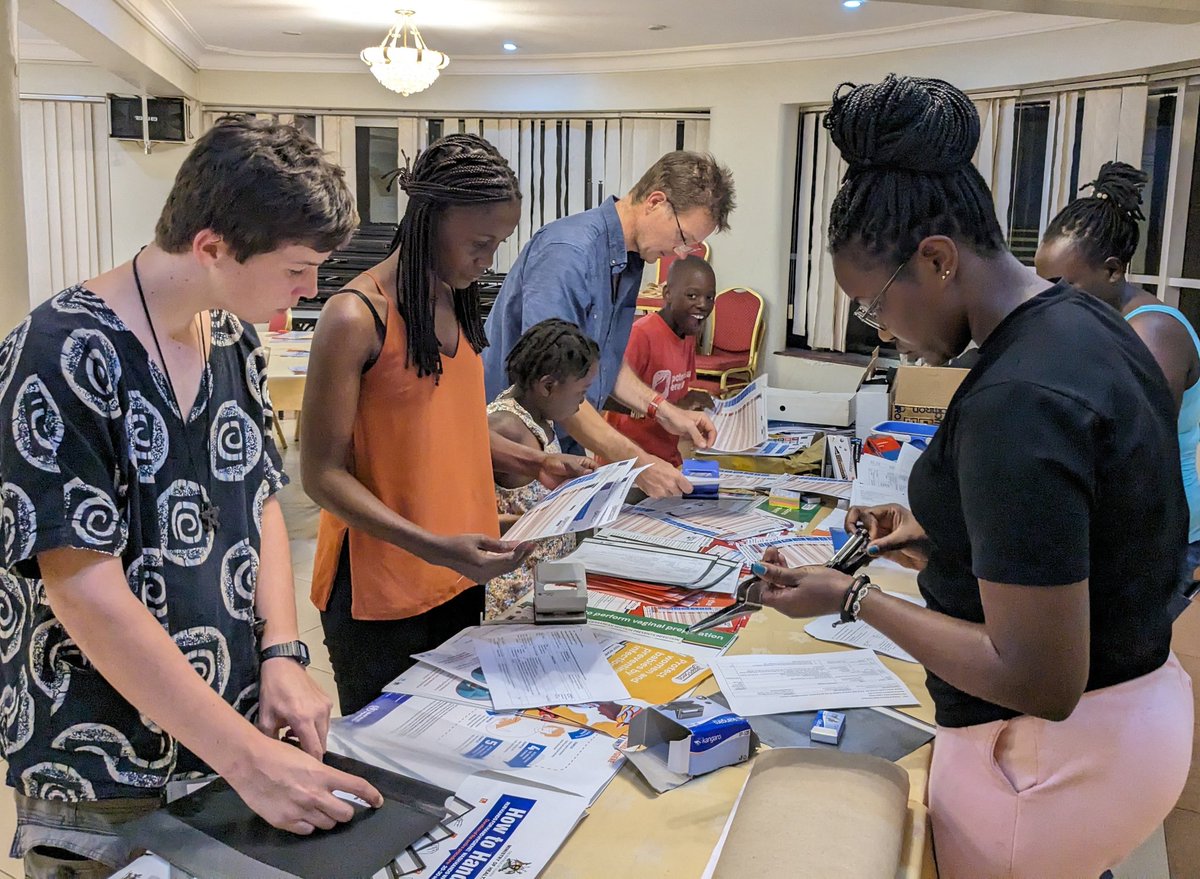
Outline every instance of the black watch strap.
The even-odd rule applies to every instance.
[[[260,663],[273,658],[288,658],[297,662],[303,667],[307,667],[310,663],[310,654],[307,646],[303,641],[295,640],[266,647],[259,654]]]

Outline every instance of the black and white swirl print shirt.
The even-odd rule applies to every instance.
[[[239,712],[252,717],[258,702],[258,666],[253,625],[263,505],[286,482],[273,440],[273,417],[265,376],[265,353],[252,329],[227,312],[211,312],[212,350],[196,401],[184,421],[173,400],[165,375],[107,304],[80,285],[37,307],[0,345],[0,408],[11,420],[0,428],[0,742],[8,766],[8,783],[28,796],[75,800],[154,795],[175,775],[202,769],[197,760],[113,690],[88,661],[48,606],[35,557],[50,548],[80,548],[120,558],[130,589],[164,627],[201,677]],[[205,499],[220,507],[220,528],[204,531],[199,512]]]

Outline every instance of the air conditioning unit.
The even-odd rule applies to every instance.
[[[111,138],[141,141],[148,152],[151,144],[156,142],[183,143],[190,142],[194,138],[193,116],[195,109],[194,103],[184,98],[175,97],[123,96],[108,94]]]

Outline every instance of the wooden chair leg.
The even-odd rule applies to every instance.
[[[273,419],[274,423],[275,432],[281,448],[281,450],[286,450],[288,447],[284,432],[281,425],[279,416],[277,413]]]
[[[299,442],[300,438],[300,410],[296,410],[295,414],[296,420],[293,436],[294,441]]]

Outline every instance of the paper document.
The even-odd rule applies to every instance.
[[[885,667],[872,650],[861,650],[798,655],[749,655],[720,657],[712,661],[712,670],[733,711],[744,716],[827,709],[918,704],[912,693],[895,674]]]
[[[383,687],[383,692],[429,697],[466,705],[474,705],[489,709],[494,708],[489,690],[485,683],[477,660],[472,655],[473,675],[470,671],[464,676],[448,672],[420,661]]]
[[[592,472],[567,482],[552,491],[521,517],[504,536],[506,543],[541,539],[601,527],[610,523],[619,517],[626,497],[643,468],[637,468],[631,459],[603,466]]]
[[[849,499],[853,484],[851,480],[833,479],[793,475],[783,478],[776,487],[788,490],[798,491],[805,494],[814,494],[841,499]]]
[[[716,439],[707,452],[740,452],[758,447],[768,440],[766,407],[762,392],[766,380],[760,376],[732,398],[717,401],[711,417],[717,431]]]
[[[834,626],[839,619],[839,615],[833,614],[815,618],[804,626],[805,632],[815,639],[864,648],[905,661],[916,663],[915,659],[888,637],[862,621]],[[915,597],[891,592],[887,594],[924,606],[924,602]]]
[[[604,655],[594,635],[584,626],[543,626],[530,631],[511,632],[497,626],[495,634],[475,639],[475,646],[495,708],[499,710],[630,699],[630,693]]]
[[[689,551],[699,551],[705,548],[711,541],[708,536],[691,531],[663,519],[637,512],[635,507],[627,507],[625,512],[608,526],[597,531],[599,537],[616,537],[648,544]]]
[[[469,775],[486,770],[533,784],[544,785],[593,800],[606,785],[623,761],[611,739],[594,733],[515,715],[500,715],[484,709],[410,695],[385,693],[354,715],[332,721],[328,741],[331,750],[444,787],[456,790]]]
[[[779,549],[787,566],[794,567],[825,564],[834,554],[833,542],[827,537],[807,537],[793,536],[784,534],[752,539],[738,543],[739,550],[749,565],[761,560],[766,549],[773,548]]]
[[[403,875],[417,879],[474,879],[518,875],[531,879],[541,873],[584,816],[587,803],[579,797],[522,785],[511,780],[472,776],[464,781],[455,792],[455,798],[470,810],[443,824],[452,834],[446,838],[420,848],[418,855],[423,866],[420,870]],[[393,874],[383,871],[372,879],[392,879]]]
[[[898,468],[896,462],[874,455],[864,455],[857,464],[857,477],[853,484],[850,500],[850,506],[874,506],[895,503],[908,507],[907,492],[902,492],[898,482]]]
[[[712,660],[726,652],[736,639],[736,634],[712,631],[689,633],[686,624],[672,621],[650,618],[589,607],[587,614],[589,628],[612,637],[647,645],[661,647],[666,650],[694,658],[699,665],[708,668]]]

